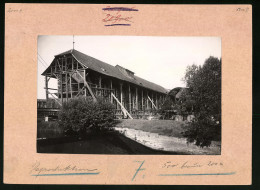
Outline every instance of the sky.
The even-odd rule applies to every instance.
[[[185,84],[182,80],[185,74],[187,66],[193,64],[202,65],[206,59],[210,56],[221,58],[221,37],[162,37],[140,36],[74,36],[74,49],[114,66],[119,65],[132,71],[138,76],[142,78],[162,86],[167,89],[172,89],[176,87],[185,87]],[[37,99],[46,99],[44,87],[45,85],[44,76],[41,75],[45,69],[49,66],[56,55],[69,50],[73,48],[73,36],[49,36],[38,36],[38,54],[37,95]],[[53,79],[49,81],[49,88],[57,88],[57,80]]]

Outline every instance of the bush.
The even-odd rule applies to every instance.
[[[188,144],[189,143],[194,143],[194,141],[196,145],[202,147],[210,147],[212,140],[219,141],[221,140],[221,128],[219,124],[211,118],[210,118],[206,116],[199,116],[199,117],[192,121],[193,122],[187,125],[187,129],[186,131],[182,133],[185,138],[186,136]]]
[[[96,103],[90,98],[80,97],[78,98],[72,99],[65,103],[63,105],[59,114],[59,125],[62,126],[66,135],[80,135],[80,136],[84,135],[88,132],[98,132],[108,130],[113,126],[114,122],[114,106],[110,102],[106,102],[102,99],[98,99]]]

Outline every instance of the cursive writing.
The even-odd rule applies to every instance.
[[[14,12],[18,13],[21,13],[22,11],[22,9],[14,9],[10,8],[6,11],[9,13],[16,13]]]
[[[195,162],[190,162],[188,161],[177,163],[169,161],[168,161],[164,163],[163,162],[162,168],[167,168],[165,169],[174,168],[186,169],[193,168],[210,167],[215,167],[220,166],[221,168],[224,164],[222,162],[218,162],[208,161],[203,163]]]
[[[101,9],[105,12],[102,13],[106,16],[101,20],[106,23],[112,23],[109,25],[104,25],[106,26],[110,26],[121,25],[130,26],[130,24],[125,24],[128,23],[133,23],[133,17],[129,15],[131,13],[129,12],[138,11],[138,9],[133,8],[135,7],[130,8],[126,7],[114,7],[106,6],[108,7]]]
[[[244,8],[240,8],[240,7],[235,10],[238,12],[248,12],[249,8],[248,7]]]
[[[121,14],[115,15],[110,14],[106,14],[106,16],[103,20],[103,22],[107,22],[112,21],[110,22],[114,23],[122,21],[132,22],[134,22],[130,20],[134,17],[122,17],[122,16]]]
[[[53,167],[50,168],[41,166],[41,163],[39,161],[35,161],[37,162],[32,165],[32,168],[30,172],[31,173],[35,174],[35,176],[38,176],[43,173],[58,172],[80,172],[84,171],[90,172],[97,171],[97,169],[91,169],[83,168],[79,168],[79,167],[75,165],[71,165],[61,166],[60,165]]]

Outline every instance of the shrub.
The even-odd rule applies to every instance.
[[[64,131],[66,135],[84,135],[88,132],[98,132],[110,129],[114,123],[114,106],[110,102],[106,102],[102,99],[98,99],[96,103],[90,98],[80,97],[78,98],[72,99],[65,103],[63,105],[59,114],[59,125],[62,126]]]
[[[221,139],[221,128],[219,124],[211,118],[210,118],[206,116],[199,116],[199,117],[192,121],[192,123],[188,124],[187,127],[186,131],[182,132],[183,136],[187,138],[187,142],[190,143],[194,143],[194,141],[196,145],[202,147],[206,147],[210,146],[212,141],[214,140],[216,141],[220,141]]]

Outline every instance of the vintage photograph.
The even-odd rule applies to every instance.
[[[132,154],[149,155],[221,155],[221,37],[175,37],[145,36],[79,36],[75,35],[59,36],[38,35],[37,65],[38,63],[37,83],[37,153],[86,154],[121,154],[128,155]]]

